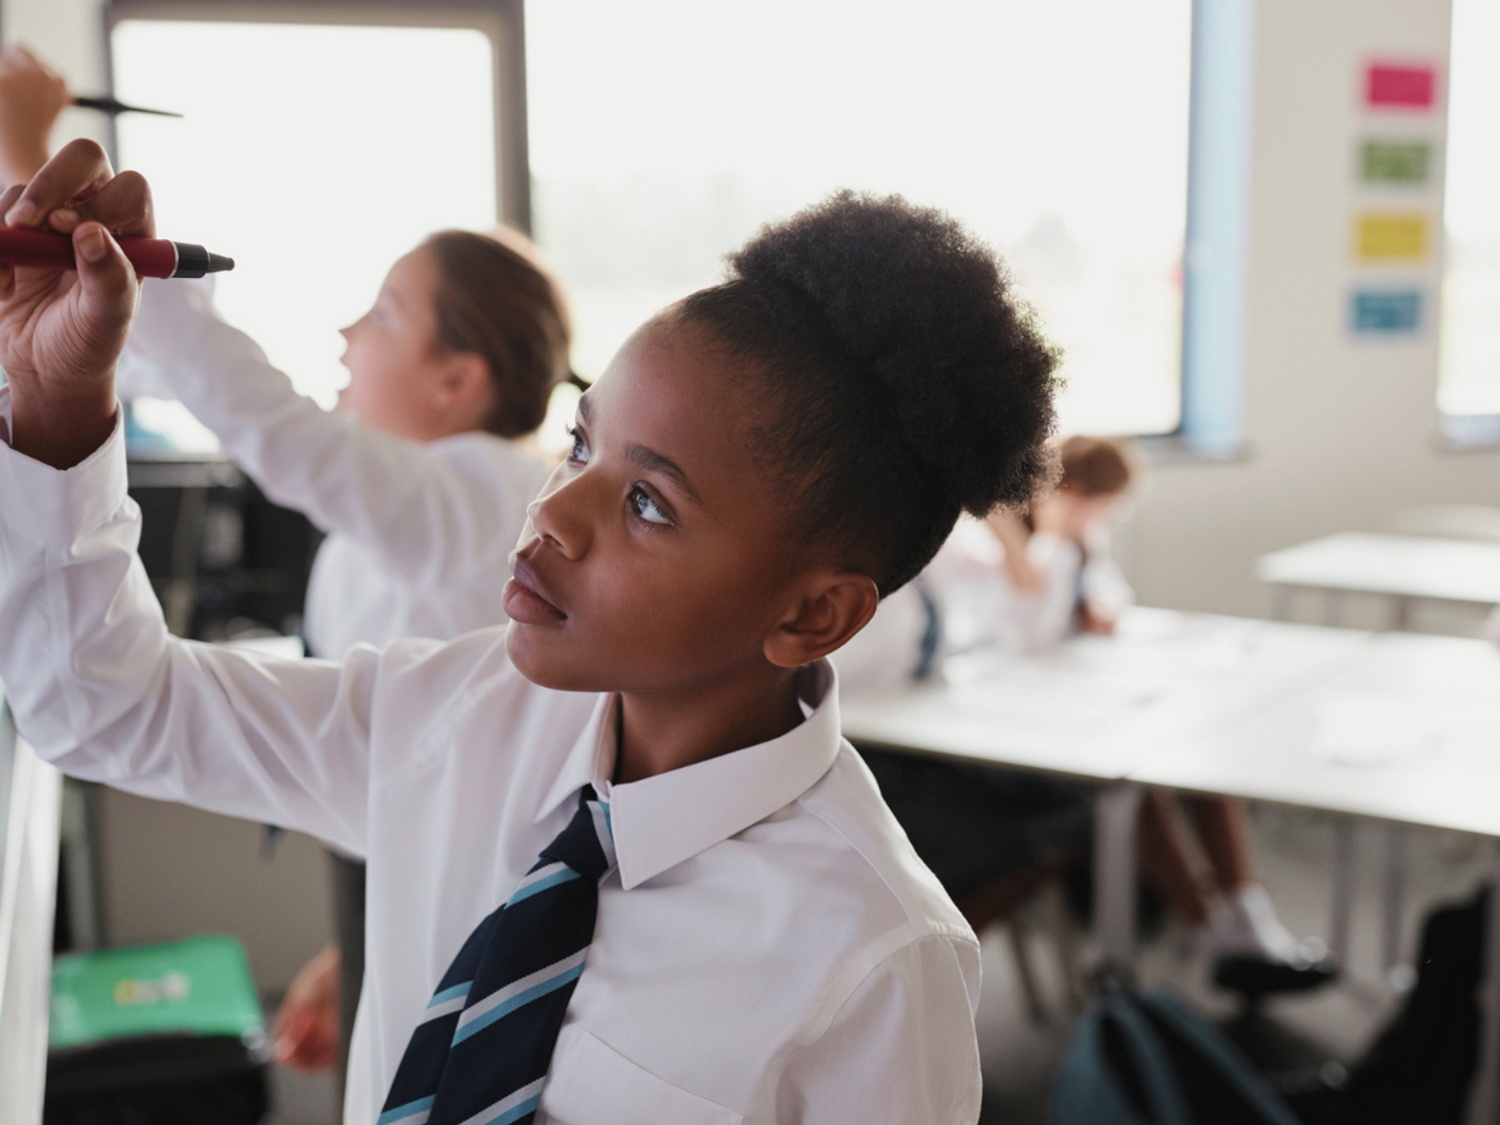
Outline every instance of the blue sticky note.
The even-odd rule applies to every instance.
[[[1416,332],[1420,326],[1422,294],[1419,290],[1396,291],[1386,290],[1356,290],[1353,295],[1353,329],[1358,334],[1408,334]]]

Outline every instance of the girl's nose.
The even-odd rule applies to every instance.
[[[582,558],[590,545],[592,533],[591,506],[593,489],[586,473],[562,479],[555,487],[550,487],[528,506],[527,514],[538,537],[551,543],[564,557],[575,561]]]

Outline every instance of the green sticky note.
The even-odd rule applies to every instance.
[[[1372,141],[1365,141],[1361,148],[1361,176],[1367,181],[1416,184],[1427,181],[1430,150],[1429,143],[1421,141]]]

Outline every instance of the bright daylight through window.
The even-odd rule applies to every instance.
[[[721,257],[760,226],[842,186],[896,193],[949,210],[1003,251],[1066,356],[1062,420],[1066,430],[1158,434],[1175,429],[1180,418],[1181,262],[1186,210],[1191,0],[1026,0],[845,3],[773,0],[753,5],[706,4],[692,0],[552,0],[527,7],[527,66],[536,235],[572,287],[578,322],[575,366],[597,376],[627,332],[658,307],[719,277]]]
[[[217,303],[228,320],[249,332],[304,391],[329,406],[345,379],[337,330],[368,308],[388,267],[429,233],[448,226],[485,230],[496,222],[494,67],[489,39],[478,30],[141,20],[117,24],[112,41],[116,94],[129,103],[186,112],[182,120],[126,115],[119,120],[120,160],[152,180],[161,235],[201,242],[236,259],[236,271],[218,276]],[[211,65],[182,67],[183,59],[212,60]]]
[[[1445,213],[1446,236],[1439,392],[1439,407],[1449,416],[1500,416],[1500,214],[1494,203],[1500,196],[1500,150],[1494,143],[1494,123],[1500,112],[1500,69],[1493,64],[1495,51],[1500,44],[1500,9],[1486,0],[1454,0],[1453,11]]]

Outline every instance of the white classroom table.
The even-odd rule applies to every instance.
[[[1387,965],[1393,964],[1399,939],[1403,865],[1401,826],[1418,825],[1474,833],[1492,840],[1491,879],[1500,889],[1500,651],[1485,641],[1395,633],[1373,636],[1335,670],[1224,727],[1162,742],[1131,777],[1133,782],[1296,805],[1387,822],[1385,944]],[[1469,1120],[1476,1125],[1500,1120],[1500,892],[1490,898],[1481,1067],[1471,1101]],[[1352,890],[1353,837],[1347,820],[1336,843],[1336,872],[1332,889],[1334,928],[1329,944],[1341,952],[1347,949]]]
[[[1500,653],[1484,642],[1184,614],[1137,608],[1125,615],[1116,638],[1077,637],[1046,657],[976,656],[953,659],[945,669],[945,681],[894,695],[843,701],[844,731],[853,742],[971,761],[1038,769],[1113,783],[1101,795],[1096,836],[1096,925],[1105,957],[1129,961],[1133,934],[1134,816],[1143,784],[1286,803],[1401,824],[1427,825],[1478,833],[1500,841]],[[1487,981],[1483,1066],[1471,1103],[1471,1122],[1500,1124],[1500,988]],[[1333,947],[1346,946],[1350,880],[1345,869],[1334,880]],[[1500,966],[1500,898],[1492,895],[1490,966]],[[1352,864],[1352,833],[1344,831],[1335,855],[1342,868]],[[1400,906],[1387,896],[1388,918]]]
[[[1257,562],[1257,576],[1277,589],[1276,617],[1286,617],[1292,592],[1301,588],[1323,594],[1326,619],[1331,619],[1338,595],[1349,593],[1372,594],[1388,598],[1394,606],[1393,628],[1405,629],[1413,601],[1430,600],[1485,606],[1500,605],[1500,543],[1386,534],[1349,533],[1333,535],[1262,556]]]

